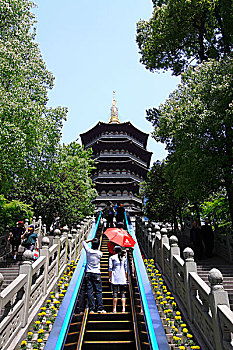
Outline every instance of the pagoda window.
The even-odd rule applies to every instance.
[[[105,197],[107,195],[105,190],[101,191],[101,196]]]
[[[109,174],[112,174],[113,173],[113,169],[109,169]]]
[[[108,173],[106,169],[103,169],[103,174],[107,174]]]
[[[126,174],[126,169],[122,169],[122,174]]]
[[[113,196],[114,194],[113,190],[109,190],[108,193],[108,195]]]
[[[115,173],[116,172],[118,174],[120,174],[120,169],[116,169]]]
[[[121,196],[121,191],[120,190],[116,190],[116,196]]]
[[[123,196],[128,196],[128,191],[126,190],[123,191]]]

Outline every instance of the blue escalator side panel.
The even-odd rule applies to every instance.
[[[127,217],[126,219],[127,227],[129,232],[136,242],[133,253],[133,257],[139,285],[139,290],[141,297],[142,302],[145,315],[146,321],[151,343],[152,350],[170,350],[169,346],[161,320],[156,304],[152,289],[149,281],[147,273],[141,254],[134,230],[132,226],[128,224]]]
[[[77,267],[74,273],[58,313],[54,324],[48,339],[45,346],[44,350],[59,350],[63,348],[63,344],[65,339],[70,320],[72,316],[73,310],[75,303],[85,270],[86,262],[86,254],[83,248]],[[99,217],[96,223],[94,223],[87,238],[88,240],[94,238],[99,224],[101,213],[100,213]]]

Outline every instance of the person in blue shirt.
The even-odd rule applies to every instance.
[[[83,246],[86,252],[87,259],[86,266],[86,276],[85,274],[87,287],[88,302],[89,312],[94,314],[95,310],[95,305],[94,290],[95,292],[97,307],[97,313],[107,313],[103,308],[102,289],[102,284],[100,268],[100,260],[103,254],[102,252],[98,250],[99,246],[99,239],[95,238],[91,240],[83,241]],[[87,244],[92,241],[92,248]]]

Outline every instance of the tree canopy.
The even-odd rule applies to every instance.
[[[170,96],[165,103],[160,105],[158,109],[147,110],[148,118],[153,124],[155,128],[154,135],[155,139],[166,144],[173,169],[174,178],[180,195],[187,197],[193,203],[206,199],[212,191],[225,188],[227,193],[231,215],[232,223],[233,221],[233,115],[233,106],[232,102],[233,96],[233,83],[232,79],[233,71],[233,60],[230,58],[225,58],[218,61],[210,60],[199,65],[195,69],[190,68],[182,76],[181,84],[178,87]]]
[[[228,54],[232,51],[233,41],[233,28],[232,24],[233,16],[233,5],[232,0],[152,0],[154,6],[153,15],[148,21],[142,20],[137,23],[137,36],[136,38],[141,56],[140,62],[148,69],[153,72],[161,69],[166,70],[171,69],[174,75],[178,75],[183,71],[191,64],[197,64],[209,58],[218,59]]]
[[[47,107],[48,91],[53,88],[54,77],[47,69],[36,40],[35,18],[31,10],[35,5],[31,0],[1,0],[0,5],[0,151],[0,193],[8,200],[15,200],[30,204],[36,215],[42,215],[47,222],[51,222],[53,216],[58,210],[65,223],[71,223],[91,213],[93,209],[91,201],[96,195],[89,176],[94,163],[90,159],[91,155],[90,151],[85,151],[75,142],[65,146],[60,146],[63,124],[67,114],[67,108],[59,106],[55,108]]]

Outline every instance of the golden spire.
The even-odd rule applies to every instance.
[[[119,119],[118,118],[118,108],[116,107],[115,92],[114,90],[113,93],[113,98],[111,110],[111,116],[109,124],[110,123],[120,123]]]

